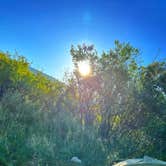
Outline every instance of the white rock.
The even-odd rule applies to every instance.
[[[82,161],[77,157],[75,156],[71,158],[71,161],[77,163],[81,164]]]
[[[144,156],[144,158],[130,159],[120,162],[112,166],[136,166],[140,165],[138,166],[144,166],[146,165],[153,166],[151,165],[156,166],[166,166],[166,162],[165,161],[161,161],[150,157],[148,156]]]

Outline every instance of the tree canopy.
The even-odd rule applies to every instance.
[[[73,156],[77,156],[83,161],[81,165],[92,166],[109,165],[115,161],[123,159],[140,157],[147,155],[166,161],[166,61],[155,61],[146,66],[139,64],[140,56],[139,49],[135,48],[129,43],[122,43],[116,40],[114,47],[107,52],[98,55],[97,51],[94,46],[85,44],[76,46],[72,46],[70,51],[74,65],[74,69],[72,73],[68,73],[65,77],[66,82],[51,79],[41,72],[34,72],[25,58],[21,56],[12,56],[7,53],[0,52],[0,125],[1,129],[0,134],[0,163],[3,165],[11,165],[15,166],[26,165],[51,165],[63,166],[75,164],[70,161]],[[82,76],[78,69],[80,62],[88,60],[91,70],[90,75]]]

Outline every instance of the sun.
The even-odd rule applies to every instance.
[[[89,61],[85,60],[86,61],[81,61],[78,63],[78,67],[79,73],[83,76],[88,76],[89,75],[91,71],[91,67],[90,66]]]

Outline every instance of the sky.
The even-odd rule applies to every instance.
[[[155,57],[159,60],[166,58],[166,0],[0,0],[0,50],[5,52],[8,51],[12,54],[16,52],[26,57],[33,67],[61,80],[64,72],[70,70],[72,65],[70,53],[71,44],[76,45],[83,43],[94,44],[100,55],[101,51],[109,51],[110,48],[113,48],[114,40],[118,40],[122,42],[130,42],[135,47],[139,48],[141,51],[141,58],[145,65],[146,65],[154,61]]]

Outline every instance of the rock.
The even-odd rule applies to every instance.
[[[75,156],[71,158],[71,161],[77,163],[81,164],[83,162],[77,157]]]
[[[148,156],[144,156],[144,158],[130,159],[120,162],[112,166],[139,166],[137,165],[142,166],[148,166],[146,165],[153,166],[166,166],[166,162],[165,161],[161,161],[150,157]]]

